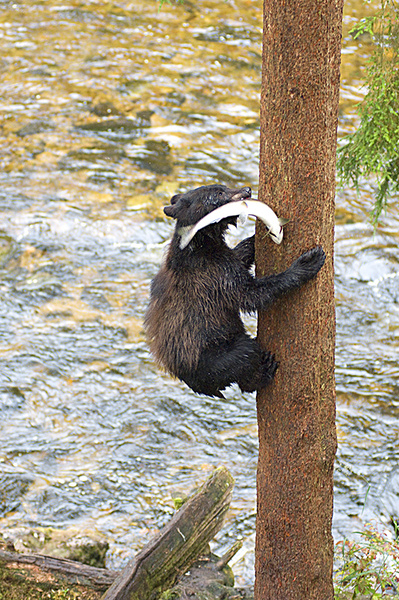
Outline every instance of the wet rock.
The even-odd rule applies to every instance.
[[[55,126],[51,122],[42,120],[36,120],[29,123],[15,132],[19,137],[23,137],[37,134],[41,133],[55,129]]]
[[[91,108],[91,112],[97,116],[101,117],[114,116],[120,116],[122,113],[110,102],[104,101],[106,102],[100,102],[95,105]]]
[[[238,598],[240,598],[244,600],[254,600],[254,590],[250,588],[237,588],[236,590],[239,595]]]
[[[105,539],[99,538],[93,531],[93,536],[80,534],[76,528],[63,529],[54,529],[49,527],[28,531],[22,538],[16,541],[17,548],[23,551],[28,549],[32,552],[50,555],[55,557],[77,561],[94,567],[105,568],[106,554],[110,544]]]
[[[0,268],[4,267],[8,262],[15,254],[18,248],[17,242],[10,236],[4,232],[0,231]]]
[[[101,167],[109,166],[110,163],[116,163],[128,157],[123,148],[119,146],[110,144],[99,145],[70,151],[59,161],[58,165],[60,169],[65,170],[75,171],[83,169],[91,169],[97,165]]]
[[[107,541],[98,541],[89,539],[81,539],[75,540],[73,545],[70,549],[68,557],[70,560],[74,560],[94,567],[105,568],[106,564],[106,555],[109,545]]]
[[[55,287],[60,288],[62,284],[60,280],[56,277],[44,271],[39,271],[26,277],[23,281],[19,282],[14,286],[17,291],[27,292],[44,291]]]
[[[185,169],[189,176],[198,180],[211,177],[213,179],[217,181],[223,181],[224,184],[233,187],[239,185],[239,182],[245,180],[246,176],[244,172],[235,168],[226,160],[225,160],[200,153],[198,155],[190,157],[185,160]]]
[[[25,397],[22,391],[16,386],[7,386],[0,390],[0,410],[4,418],[7,411],[12,411],[21,409],[25,403]]]
[[[17,510],[21,504],[23,495],[25,494],[29,486],[33,480],[27,476],[16,473],[14,474],[5,474],[0,477],[0,515],[4,516],[6,513]]]
[[[154,173],[167,175],[172,172],[173,168],[171,153],[169,144],[165,141],[148,140],[145,144],[144,148],[137,149],[135,156],[131,157],[132,161],[141,169],[145,169]]]
[[[136,118],[121,117],[119,118],[112,118],[76,126],[76,129],[101,135],[113,139],[121,141],[130,141],[142,136],[145,135],[148,129],[151,125],[151,117],[154,111],[148,110],[147,110],[137,112]]]
[[[161,600],[165,600],[171,598],[175,600],[183,600],[190,598],[201,600],[254,600],[253,590],[247,589],[238,589],[234,587],[234,576],[230,567],[226,565],[221,569],[218,564],[218,558],[214,555],[208,555],[210,556],[199,559],[179,581],[174,587],[166,592],[161,596]]]
[[[186,100],[186,96],[180,92],[172,91],[173,92],[169,92],[166,96],[166,99],[168,103],[174,106],[181,106]]]
[[[17,276],[14,278],[13,287],[16,297],[22,298],[24,303],[36,305],[48,301],[53,298],[63,295],[62,284],[59,278],[52,274],[44,271],[39,271],[29,274],[26,273],[25,269],[21,269]]]
[[[118,91],[124,94],[133,92],[137,93],[138,92],[143,88],[145,88],[148,84],[148,82],[144,79],[130,79],[122,82],[118,88]]]

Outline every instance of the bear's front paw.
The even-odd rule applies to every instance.
[[[316,275],[324,264],[326,257],[324,250],[321,246],[317,246],[301,255],[295,262],[293,265],[294,269],[299,271],[302,280],[305,281],[309,280],[316,276]]]
[[[272,353],[267,351],[262,352],[261,372],[260,385],[260,389],[266,387],[273,379],[275,374],[278,367],[278,363],[276,362],[275,357]]]

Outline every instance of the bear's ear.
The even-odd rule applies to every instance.
[[[170,206],[166,206],[163,210],[166,215],[176,219],[184,214],[186,209],[189,202],[184,193],[180,193],[173,196],[170,201]]]
[[[175,218],[177,217],[177,212],[176,208],[178,207],[174,206],[170,205],[163,208],[165,214],[170,217]]]
[[[183,194],[180,193],[175,195],[171,198],[171,205],[172,205],[176,204],[179,199],[180,199]]]

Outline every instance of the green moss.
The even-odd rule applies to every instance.
[[[167,590],[161,595],[160,600],[175,600],[177,597],[178,599],[178,593],[175,592],[171,590]]]
[[[69,557],[71,559],[94,567],[105,568],[106,554],[109,547],[108,543],[96,542],[98,543],[90,543],[79,546],[72,550]]]
[[[101,595],[96,592],[86,590],[82,588],[72,588],[55,586],[52,581],[44,581],[38,582],[33,580],[29,570],[25,570],[21,567],[20,571],[11,571],[5,566],[0,564],[0,600],[99,600]]]

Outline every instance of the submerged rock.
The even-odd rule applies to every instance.
[[[130,141],[146,134],[146,130],[151,126],[151,117],[154,111],[148,110],[138,111],[135,118],[125,117],[113,118],[105,119],[100,121],[88,123],[76,126],[76,129],[83,131],[90,132],[102,135],[122,141]]]
[[[16,241],[10,236],[4,232],[0,232],[0,268],[4,267],[7,263],[14,255],[18,249],[18,245]]]
[[[3,516],[9,512],[17,510],[22,503],[22,499],[33,479],[25,475],[17,473],[9,473],[1,476],[0,479],[0,515]]]
[[[60,169],[65,170],[75,171],[83,169],[91,169],[96,166],[107,166],[111,163],[115,163],[127,158],[127,154],[122,147],[109,143],[111,144],[105,144],[72,150],[62,157],[58,164]]]
[[[105,101],[103,102],[99,102],[90,108],[91,112],[97,116],[101,117],[114,116],[121,116],[122,114],[111,102]]]
[[[131,159],[139,168],[147,170],[157,174],[167,175],[171,173],[173,169],[173,165],[170,147],[166,141],[147,140],[143,148],[138,149],[135,154]]]
[[[16,133],[19,137],[23,137],[37,134],[52,130],[55,128],[53,124],[48,121],[40,120],[36,120],[27,124],[21,128],[16,131]]]

